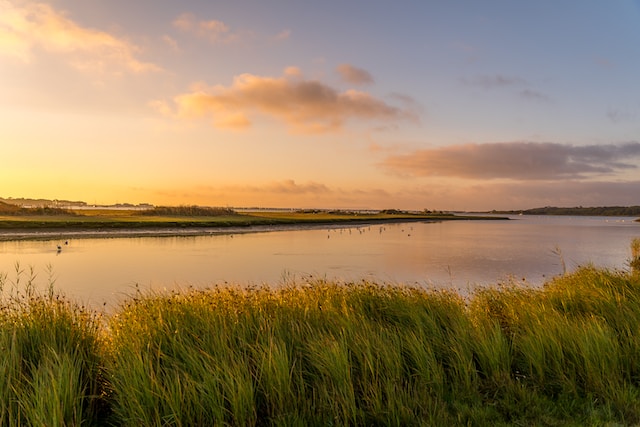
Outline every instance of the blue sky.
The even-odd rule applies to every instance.
[[[62,0],[43,2],[0,0],[0,141],[4,166],[0,170],[0,197],[39,197],[82,200],[92,203],[140,202],[201,205],[484,210],[558,206],[625,205],[640,204],[640,84],[640,6],[638,1],[446,1],[327,1],[323,2],[281,1],[150,1]]]

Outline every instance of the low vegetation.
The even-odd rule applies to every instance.
[[[334,283],[319,279],[255,288],[219,287],[203,290],[189,289],[159,294],[136,294],[106,318],[55,294],[52,288],[41,294],[33,290],[34,275],[16,266],[15,278],[0,276],[3,292],[0,319],[0,425],[438,425],[632,425],[640,423],[640,275],[634,264],[629,272],[610,271],[587,266],[533,289],[517,285],[483,289],[466,298],[453,292],[366,283]]]
[[[0,204],[0,230],[10,230],[14,232],[28,232],[33,230],[76,231],[142,230],[159,229],[166,231],[171,229],[178,233],[185,229],[193,230],[216,227],[240,227],[308,224],[324,224],[382,222],[397,221],[431,221],[476,219],[484,219],[477,216],[468,217],[434,212],[410,213],[401,211],[381,212],[327,211],[320,210],[302,211],[261,211],[240,213],[228,208],[216,208],[192,206],[166,207],[158,207],[146,209],[120,209],[88,208],[69,212],[52,208],[35,208],[26,215],[19,206],[9,205],[8,211],[3,211]],[[498,219],[495,215],[485,219]]]
[[[61,215],[70,216],[76,216],[75,212],[65,209],[53,207],[45,206],[31,207],[27,208],[18,206],[17,205],[0,202],[0,215],[15,216],[27,216],[31,217],[36,216],[57,216]]]
[[[640,206],[613,206],[591,207],[580,207],[546,207],[536,208],[519,211],[493,211],[497,213],[508,214],[517,214],[521,213],[527,215],[560,215],[583,216],[640,216]]]
[[[199,217],[207,216],[211,217],[218,216],[233,215],[237,214],[234,210],[229,208],[215,207],[187,206],[167,207],[169,206],[160,206],[148,209],[140,210],[138,214],[145,216],[176,216]]]

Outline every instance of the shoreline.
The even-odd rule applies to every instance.
[[[213,225],[206,223],[199,225],[170,222],[144,225],[136,224],[128,227],[120,224],[116,227],[106,222],[102,228],[97,222],[90,227],[78,225],[70,225],[48,226],[36,228],[22,227],[0,228],[0,241],[49,240],[60,240],[84,238],[122,238],[145,237],[188,237],[270,232],[328,228],[334,229],[341,228],[361,227],[384,224],[423,222],[428,223],[457,220],[510,220],[506,217],[480,217],[455,216],[432,218],[423,217],[417,218],[359,218],[319,221],[294,221],[286,222],[276,221],[264,223],[228,224]]]

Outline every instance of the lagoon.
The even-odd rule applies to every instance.
[[[54,278],[55,288],[72,298],[88,305],[113,307],[139,289],[163,290],[193,286],[199,288],[221,284],[256,285],[276,285],[322,278],[341,281],[367,280],[382,283],[398,283],[437,288],[451,288],[466,294],[476,287],[514,281],[538,287],[551,277],[589,263],[609,269],[627,269],[631,239],[640,237],[640,223],[629,217],[512,216],[509,221],[476,220],[472,221],[461,220],[430,223],[395,223],[370,225],[300,226],[285,228],[259,228],[257,232],[217,231],[207,235],[116,237],[101,238],[76,236],[0,242],[0,272],[6,274],[5,293],[16,283],[16,262],[24,271],[20,283],[24,284],[31,268],[37,276],[35,282],[42,289]]]

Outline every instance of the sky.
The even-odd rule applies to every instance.
[[[0,197],[80,200],[92,204],[137,203],[242,207],[445,210],[477,211],[558,206],[640,205],[640,0],[449,0],[326,0],[320,1],[266,0],[135,0],[52,0],[44,1],[0,0]]]

